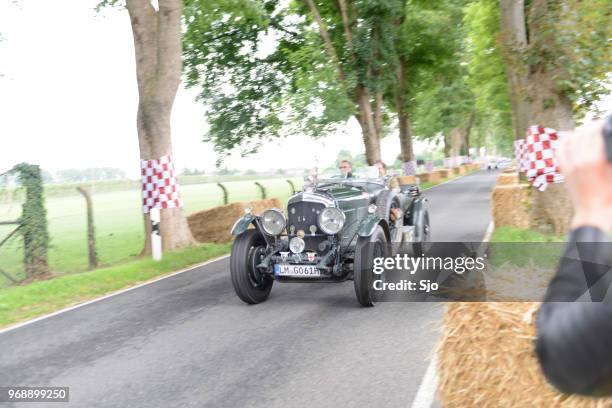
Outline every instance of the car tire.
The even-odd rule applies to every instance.
[[[387,239],[383,229],[379,224],[371,236],[358,238],[355,249],[354,268],[353,277],[355,290],[358,302],[365,307],[370,307],[375,305],[376,301],[374,294],[373,283],[375,276],[373,269],[374,257],[387,257]]]
[[[233,286],[236,293],[241,300],[249,304],[256,304],[265,301],[269,296],[273,283],[273,279],[260,273],[255,266],[263,255],[266,245],[263,235],[257,229],[249,229],[236,237],[233,243],[230,260],[230,272]]]
[[[420,256],[427,253],[429,249],[430,245],[430,232],[431,230],[429,216],[427,209],[425,209],[419,218],[415,223],[415,237],[416,241],[413,245],[413,256]]]

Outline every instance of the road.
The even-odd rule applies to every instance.
[[[365,309],[357,305],[352,282],[337,284],[276,284],[268,301],[260,305],[246,306],[233,294],[226,258],[175,276],[0,334],[0,385],[43,386],[70,386],[70,404],[50,404],[54,407],[267,407],[410,407],[419,387],[438,336],[443,309],[438,303],[384,303]],[[434,241],[481,240],[490,221],[489,196],[496,174],[482,171],[427,190]],[[44,407],[41,403],[19,403],[18,407]]]

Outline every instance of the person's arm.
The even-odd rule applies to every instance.
[[[566,179],[566,186],[575,208],[572,232],[564,255],[561,259],[558,270],[549,287],[537,319],[536,353],[544,373],[551,384],[563,392],[596,395],[612,392],[612,292],[605,296],[612,283],[609,258],[610,252],[606,232],[610,230],[612,219],[612,164],[608,163],[604,153],[601,122],[593,122],[579,129],[564,140],[559,151],[561,169]]]
[[[536,352],[544,373],[551,384],[563,392],[593,395],[603,394],[610,391],[609,387],[612,382],[612,303],[603,301],[608,288],[612,285],[612,274],[609,261],[609,245],[606,234],[598,228],[589,226],[582,226],[573,231],[564,255],[561,259],[558,271],[549,286],[544,302],[538,314],[537,323],[538,334],[536,342]]]

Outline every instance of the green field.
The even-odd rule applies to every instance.
[[[94,193],[93,199],[98,255],[102,265],[109,265],[135,258],[143,247],[143,223],[140,194],[139,189],[119,191]],[[46,202],[51,240],[49,259],[51,270],[55,273],[68,273],[81,272],[87,269],[86,225],[85,199],[78,195],[70,195],[65,197],[48,197]],[[214,183],[181,185],[181,193],[187,214],[222,204],[222,196],[220,188]],[[18,279],[23,278],[22,251],[21,240],[18,236],[0,248],[0,268]],[[246,181],[231,181],[223,183],[228,188],[230,202],[248,201],[259,198],[259,191],[252,180]],[[266,188],[268,197],[288,198],[291,192],[285,177],[258,180]],[[0,201],[0,221],[16,219],[21,214],[20,203]],[[12,230],[12,226],[0,226],[0,240]],[[302,178],[291,178],[297,188],[301,188]],[[8,285],[8,280],[0,275],[0,287]]]

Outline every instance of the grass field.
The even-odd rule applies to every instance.
[[[16,286],[0,290],[0,328],[7,325],[38,316],[118,290],[156,277],[163,274],[181,269],[226,254],[230,248],[230,244],[204,244],[176,251],[165,255],[161,262],[156,262],[149,258],[144,258],[82,273],[65,275],[48,280],[38,281],[22,286]]]
[[[97,245],[99,258],[102,265],[110,265],[135,258],[142,248],[143,238],[143,221],[139,189],[121,191],[97,193],[92,196],[93,200]],[[87,269],[86,225],[85,201],[81,196],[71,195],[66,197],[49,197],[46,202],[51,240],[49,256],[50,267],[54,273],[70,273],[81,272]],[[221,189],[215,183],[181,185],[181,193],[184,203],[184,208],[187,214],[222,204]],[[0,249],[0,268],[17,278],[23,277],[23,272],[21,240],[18,236]],[[247,201],[259,198],[259,191],[252,180],[225,182],[231,202]],[[285,178],[258,180],[267,190],[268,197],[288,198],[291,192],[290,187]],[[19,203],[0,202],[0,221],[13,220],[20,216],[21,209]],[[12,226],[0,226],[0,240],[12,230]],[[301,188],[302,178],[291,178],[297,188]],[[0,275],[0,287],[8,285],[8,280]]]

